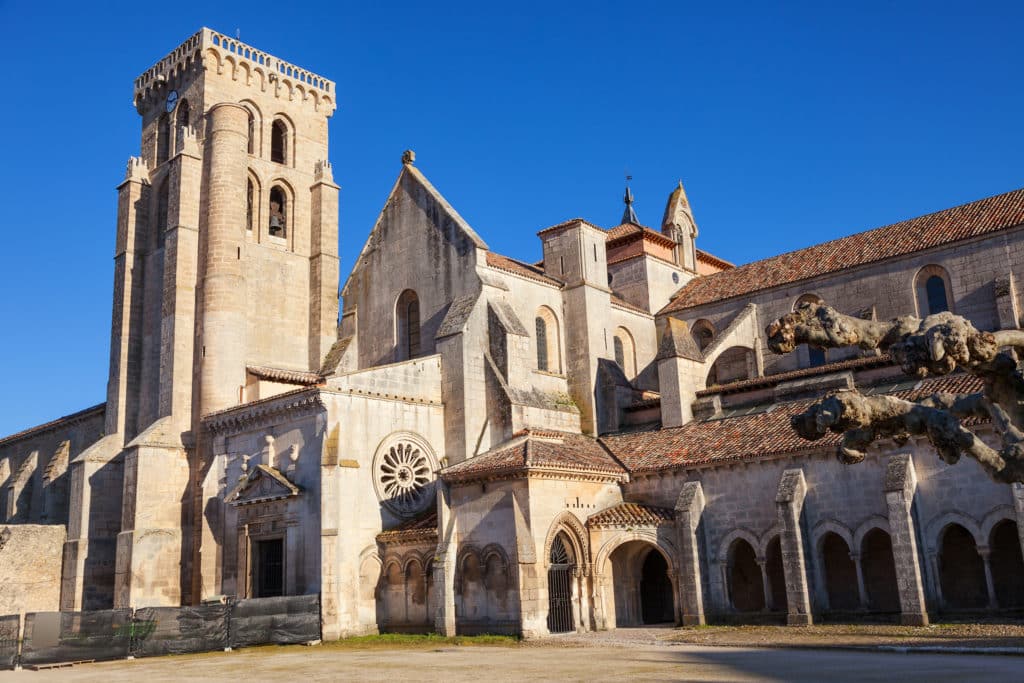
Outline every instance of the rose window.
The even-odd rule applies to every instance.
[[[435,469],[434,458],[425,445],[406,437],[402,437],[382,446],[375,459],[375,486],[379,499],[395,513],[402,516],[412,516],[424,510],[433,502]]]

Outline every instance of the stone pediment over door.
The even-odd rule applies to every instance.
[[[272,467],[260,464],[251,470],[235,487],[226,497],[226,502],[231,505],[239,506],[285,499],[300,495],[301,489],[292,483],[279,471]]]

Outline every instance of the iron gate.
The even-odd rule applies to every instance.
[[[547,623],[549,632],[554,633],[566,632],[574,630],[572,615],[571,592],[570,582],[571,578],[571,572],[569,566],[551,567],[548,572],[548,583],[549,609]]]

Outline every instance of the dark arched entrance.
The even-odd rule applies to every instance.
[[[941,588],[945,606],[952,609],[971,609],[984,608],[987,603],[987,589],[983,561],[978,552],[974,537],[968,530],[957,524],[950,524],[943,532],[939,557],[939,572]]]
[[[830,610],[853,610],[859,607],[859,592],[856,568],[850,554],[849,547],[844,539],[834,532],[827,532],[821,540],[821,552]]]
[[[786,612],[788,608],[788,602],[785,584],[784,568],[782,558],[780,536],[775,536],[769,543],[766,550],[766,570],[770,592],[769,606],[771,610]]]
[[[990,566],[997,603],[1000,608],[1017,608],[1024,607],[1024,559],[1022,553],[1017,524],[1007,518],[996,525],[990,535]]]
[[[861,562],[868,606],[870,610],[878,612],[899,612],[899,598],[897,578],[890,535],[881,529],[875,527],[865,535],[861,544]]]
[[[765,597],[761,569],[757,562],[755,551],[749,543],[742,539],[736,539],[729,550],[728,571],[729,593],[732,605],[739,612],[753,612],[763,610],[765,606]]]
[[[643,563],[640,586],[641,602],[641,616],[644,624],[651,624],[669,622],[674,621],[673,591],[671,583],[668,577],[668,565],[660,552],[652,549],[647,555]]]
[[[547,624],[549,632],[556,633],[573,631],[571,578],[572,560],[561,534],[553,540],[549,558],[548,581],[548,592],[549,606]]]

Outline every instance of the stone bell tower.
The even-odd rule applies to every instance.
[[[204,27],[135,80],[134,101],[142,120],[141,154],[131,158],[119,195],[111,353],[105,438],[88,452],[93,469],[123,473],[119,514],[89,502],[97,492],[89,490],[90,466],[76,479],[78,502],[68,541],[73,556],[91,528],[117,529],[113,606],[172,605],[193,600],[198,548],[197,489],[210,448],[199,429],[201,416],[256,398],[246,388],[249,368],[256,366],[303,372],[317,371],[336,334],[338,267],[338,192],[327,157],[328,120],[335,108],[335,85],[331,81]],[[72,557],[62,599],[65,607],[83,606],[84,576]]]

